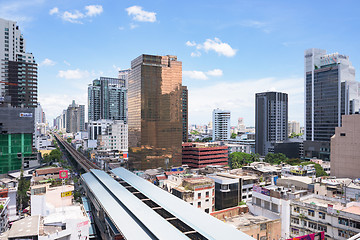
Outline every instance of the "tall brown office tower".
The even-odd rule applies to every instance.
[[[182,147],[182,63],[178,61],[176,56],[164,56],[142,55],[131,61],[131,69],[128,86],[128,120],[129,142],[129,169],[145,169],[161,167],[167,168],[181,165],[182,159],[181,153]]]

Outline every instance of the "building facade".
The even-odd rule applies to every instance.
[[[288,94],[279,92],[265,92],[261,93],[256,93],[256,107],[255,111],[256,131],[255,136],[256,140],[255,144],[255,152],[263,156],[270,152],[273,153],[274,151],[274,143],[287,140],[288,136]]]
[[[290,235],[292,238],[316,232],[324,231],[326,239],[331,240],[337,239],[342,240],[348,239],[360,232],[360,206],[358,202],[352,202],[345,205],[339,199],[316,195],[309,195],[300,198],[292,200],[290,206],[291,210],[290,219]]]
[[[341,127],[341,115],[353,114],[359,111],[359,96],[358,92],[359,84],[355,80],[355,70],[350,61],[348,56],[342,55],[338,53],[326,54],[326,50],[312,48],[305,51],[305,129],[305,139],[308,141],[317,141],[330,142],[330,139],[335,132],[335,127]]]
[[[288,124],[288,131],[289,137],[292,133],[296,134],[300,134],[300,123],[296,121],[289,121]]]
[[[33,53],[27,53],[25,47],[25,40],[15,21],[9,21],[4,19],[0,19],[0,41],[5,44],[0,45],[3,46],[0,50],[1,71],[0,78],[0,105],[6,105],[10,104],[15,107],[22,107],[20,106],[36,108],[37,104],[37,65],[32,54]]]
[[[73,100],[72,104],[67,108],[66,113],[66,132],[71,133],[75,133],[81,131],[85,131],[85,105],[79,105],[75,103],[75,100]]]
[[[192,168],[198,168],[205,167],[209,165],[228,165],[228,146],[206,146],[206,144],[202,144],[184,143],[182,147],[182,163],[187,165]]]
[[[188,140],[188,91],[187,86],[182,86],[182,120],[183,138],[182,142],[187,142]]]
[[[181,165],[181,148],[183,132],[182,123],[182,63],[178,61],[176,56],[169,56],[142,55],[131,61],[131,72],[129,78],[128,94],[129,152],[129,169],[146,169],[151,168],[177,166]]]
[[[230,111],[218,109],[214,109],[212,117],[213,121],[212,123],[213,125],[212,140],[215,141],[224,141],[230,139],[230,119],[231,115]]]
[[[127,121],[127,78],[126,74],[128,71],[121,75],[122,78],[115,78],[101,77],[98,79],[93,80],[93,83],[89,85],[88,90],[88,117],[89,121],[95,121],[101,119],[118,120]]]
[[[342,127],[337,127],[335,131],[335,135],[331,139],[331,175],[339,178],[346,177],[353,179],[356,179],[360,177],[360,163],[359,159],[360,149],[360,144],[358,139],[360,132],[360,115],[356,114],[357,115],[345,116],[342,117]]]

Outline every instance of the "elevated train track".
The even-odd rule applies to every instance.
[[[100,169],[99,167],[87,159],[84,155],[80,153],[75,149],[69,143],[56,133],[55,132],[53,133],[55,137],[61,144],[66,150],[73,158],[79,165],[84,171],[89,172],[91,168],[92,169]]]

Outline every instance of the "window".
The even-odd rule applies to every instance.
[[[340,136],[346,136],[346,133],[340,133]]]
[[[291,223],[295,224],[299,224],[299,219],[297,218],[291,218]]]
[[[209,208],[205,209],[205,212],[208,213],[209,213]]]
[[[313,229],[317,229],[317,224],[313,222],[309,222],[308,227]]]
[[[291,228],[291,233],[295,235],[299,235],[299,229],[293,228]]]
[[[221,190],[222,190],[226,191],[229,190],[229,185],[228,184],[225,184],[221,185]]]
[[[201,197],[201,193],[198,193],[198,199],[202,198]]]
[[[300,213],[300,207],[294,207],[293,210],[294,212],[299,213]]]
[[[198,202],[197,207],[200,208],[201,208],[201,202]]]
[[[319,212],[319,218],[321,219],[325,219],[326,214],[323,212]]]
[[[318,230],[321,231],[327,232],[327,226],[319,224],[318,226]]]
[[[308,210],[308,215],[314,217],[315,213],[314,210]]]
[[[268,229],[267,228],[267,224],[266,223],[262,223],[261,225],[260,223],[260,231]]]
[[[349,225],[349,223],[348,219],[340,218],[338,220],[339,224],[341,224],[347,226]]]
[[[355,228],[360,229],[360,222],[355,221],[351,220],[349,222],[350,227],[351,227]]]
[[[209,191],[206,192],[206,197],[209,197]]]

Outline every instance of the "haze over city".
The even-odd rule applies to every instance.
[[[217,1],[150,1],[49,1],[41,0],[31,1],[1,1],[0,17],[17,21],[26,37],[27,50],[34,53],[38,63],[39,101],[47,114],[48,119],[53,119],[66,107],[72,99],[81,104],[87,104],[87,86],[92,80],[101,76],[116,77],[118,69],[126,69],[130,67],[130,61],[142,53],[162,55],[171,54],[176,55],[183,64],[183,84],[189,87],[189,124],[205,124],[211,121],[211,113],[214,108],[228,109],[232,112],[231,124],[235,125],[238,117],[243,117],[246,125],[254,126],[255,93],[270,90],[282,91],[289,94],[289,120],[299,121],[303,126],[303,96],[304,50],[311,47],[327,49],[329,53],[336,51],[349,56],[356,70],[360,68],[359,45],[354,39],[359,39],[359,31],[353,31],[359,27],[358,1],[351,1],[341,4],[335,1],[318,2],[308,1],[295,2],[281,1],[229,1],[225,3]]]

